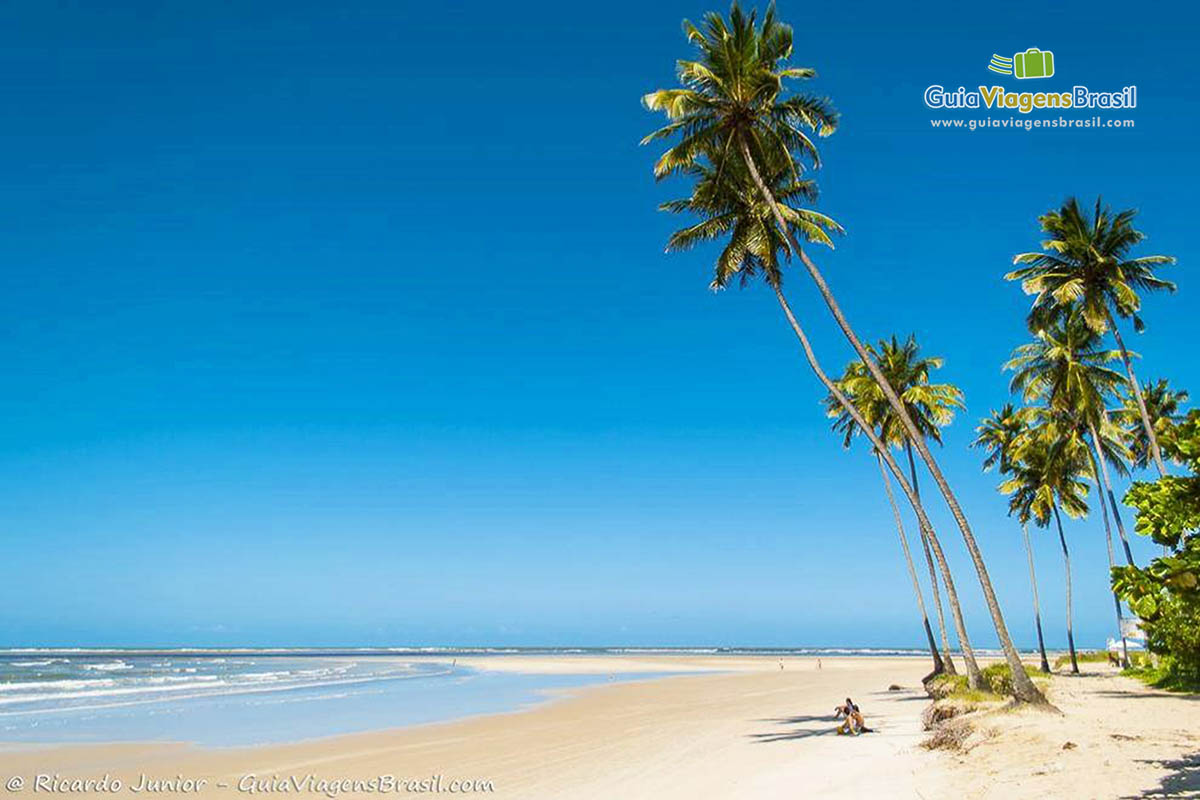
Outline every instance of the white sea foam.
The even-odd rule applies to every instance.
[[[164,699],[185,700],[208,697],[224,698],[229,696],[368,684],[378,682],[449,675],[450,669],[419,672],[391,672],[328,680],[293,680],[270,684],[255,682],[217,681],[200,686],[195,684],[115,686],[62,693],[46,693],[0,698],[0,706],[23,703],[31,707],[0,711],[0,717],[27,714],[46,714],[87,711],[158,702]],[[37,706],[46,701],[58,701],[51,705]]]
[[[0,717],[69,713],[77,714],[101,709],[202,698],[309,690],[320,695],[327,687],[356,685],[441,674],[434,665],[399,663],[393,660],[369,661],[280,657],[236,659],[193,657],[131,656],[117,659],[82,661],[62,667],[63,676],[41,679],[39,673],[27,671],[34,661],[0,662]],[[47,659],[37,659],[36,666],[49,666]]]
[[[116,661],[112,662],[95,664],[87,663],[81,665],[83,669],[95,671],[120,671],[132,669],[133,665],[123,661]]]

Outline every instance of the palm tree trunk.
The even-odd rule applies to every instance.
[[[921,539],[930,579],[933,597],[939,624],[939,628],[947,674],[958,674],[952,660],[944,613],[941,601],[937,577],[927,538],[926,532],[921,528]],[[918,498],[920,497],[919,482],[912,451],[911,444],[906,442],[905,446],[913,489]]]
[[[1035,615],[1035,621],[1040,659],[1040,668],[1045,673],[1051,672],[1045,648],[1040,612],[1040,604],[1034,564],[1034,557],[1026,523],[1022,523],[1022,529],[1025,546],[1027,553]]]
[[[1110,577],[1114,562],[1113,536],[1106,505],[1102,496],[1100,504],[1106,539],[1106,546]],[[1103,462],[1103,453],[1098,444],[1093,424],[1091,430],[1092,441],[1095,446],[1095,451],[1090,453],[1093,469],[1093,475],[1098,494],[1102,495],[1103,490],[1100,484],[1100,466]],[[1113,597],[1118,627],[1117,632],[1121,636],[1122,646],[1122,663],[1125,668],[1129,667],[1127,642],[1123,633],[1121,604],[1118,596],[1114,590]]]
[[[1070,557],[1057,504],[1053,504],[1053,508],[1064,559],[1066,586],[1066,623],[1068,644],[1072,673],[1076,674],[1080,673],[1073,636],[1072,601],[1072,587]]]
[[[945,499],[960,530],[976,571],[999,641],[1012,674],[1014,699],[1024,703],[1046,704],[1046,700],[1030,679],[1009,634],[980,549],[958,501],[908,413],[873,359],[863,346],[847,322],[823,277],[796,240],[773,195],[761,178],[745,137],[739,137],[742,154],[754,182],[771,209],[778,225],[812,277],[840,328],[868,369],[900,419]],[[935,535],[931,540],[937,554],[938,548]],[[968,676],[970,680],[971,672],[969,663]]]
[[[901,488],[917,516],[919,524],[926,529],[945,584],[954,622],[967,670],[968,684],[971,688],[982,688],[983,679],[970,644],[950,569],[939,541],[929,521],[923,506],[891,454],[855,406],[821,368],[805,332],[796,319],[780,287],[776,285],[773,289],[777,299],[804,352],[808,364],[820,382],[850,416],[878,453]],[[1037,696],[1042,703],[1046,702],[1038,692]]]
[[[877,452],[876,456],[887,497],[894,517],[902,547],[903,553],[921,615],[924,628],[926,633],[934,667],[932,675],[940,674],[945,671],[945,665],[937,647],[929,621],[923,597],[907,540],[900,511],[896,503],[889,478],[881,456]]]
[[[1138,408],[1143,427],[1147,435],[1151,454],[1158,470],[1160,477],[1165,477],[1167,473],[1166,467],[1161,455],[1156,433],[1150,420],[1142,393],[1132,365],[1131,359],[1113,315],[1109,309],[1107,315],[1109,324],[1116,340]]]
[[[1129,542],[1112,487],[1112,483],[1100,444],[1100,440],[1094,422],[1089,422],[1089,430],[1095,452],[1094,459],[1098,462],[1108,499],[1121,541],[1126,559],[1129,566],[1135,565]],[[1103,498],[1100,503],[1103,505]]]
[[[1122,608],[1119,596],[1114,591],[1113,596],[1115,610],[1118,626],[1118,633],[1121,638],[1122,653],[1121,662],[1122,668],[1127,669],[1131,666],[1128,654],[1127,638],[1124,633]],[[1111,534],[1108,529],[1107,514],[1105,518],[1107,541],[1107,554],[1110,576],[1115,563]],[[1103,503],[1101,503],[1102,511],[1104,508]]]
[[[938,577],[927,534],[922,529],[920,538],[928,572],[930,578],[933,596],[939,624],[939,630],[943,648],[945,672],[953,676],[958,674],[951,654],[952,650],[950,646],[945,620],[945,616],[938,586]]]

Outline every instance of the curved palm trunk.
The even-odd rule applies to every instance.
[[[1034,559],[1027,523],[1022,523],[1023,538],[1027,554],[1035,616],[1035,622],[1040,660],[1040,667],[1043,673],[1050,673],[1050,668],[1046,652],[1040,613],[1040,604],[1034,564]]]
[[[752,179],[772,210],[777,223],[809,273],[842,331],[870,372],[899,418],[951,510],[973,562],[999,641],[1012,674],[1014,698],[1019,702],[1045,704],[1046,700],[1030,679],[1009,634],[982,555],[968,522],[954,494],[908,413],[873,359],[863,346],[846,320],[820,272],[799,245],[771,192],[762,180],[745,137],[740,137],[740,148]],[[935,536],[930,538],[936,553],[939,549]],[[972,671],[968,662],[968,678]],[[910,497],[919,506],[919,500]]]
[[[1108,321],[1117,343],[1138,408],[1143,427],[1147,435],[1151,454],[1158,470],[1160,477],[1165,477],[1167,473],[1166,467],[1161,455],[1156,433],[1150,420],[1140,386],[1135,374],[1129,354],[1112,313],[1107,311]]]
[[[1118,633],[1121,638],[1122,653],[1121,666],[1126,669],[1130,668],[1127,640],[1124,634],[1123,617],[1119,596],[1113,591],[1114,606],[1118,628]],[[1107,556],[1110,575],[1115,563],[1111,531],[1105,507],[1102,501],[1101,506],[1106,532]]]
[[[1053,508],[1064,560],[1066,584],[1066,621],[1068,644],[1072,673],[1076,674],[1080,673],[1073,637],[1072,596],[1072,587],[1070,557],[1057,504]]]
[[[946,672],[953,675],[958,674],[951,657],[951,651],[939,589],[937,576],[927,537],[926,531],[922,528],[920,532],[923,549],[927,565],[935,607],[937,614],[946,668]],[[920,497],[919,483],[912,451],[911,444],[906,442],[905,446],[913,489],[918,498]]]
[[[917,516],[919,524],[928,531],[930,544],[934,551],[946,588],[958,637],[962,648],[967,670],[968,684],[971,688],[981,688],[983,684],[982,676],[970,645],[951,572],[940,543],[929,521],[923,506],[891,454],[855,406],[821,368],[805,332],[796,319],[782,291],[778,286],[773,286],[775,295],[801,345],[810,368],[824,387],[850,416],[878,453],[901,488]],[[1046,702],[1038,692],[1041,702]]]
[[[1090,436],[1092,440],[1094,452],[1093,460],[1098,462],[1101,476],[1107,496],[1122,544],[1126,559],[1129,566],[1135,565],[1128,539],[1114,494],[1111,480],[1101,447],[1099,437],[1094,422],[1089,422],[1089,429]],[[1100,503],[1103,507],[1103,497]]]
[[[933,596],[939,624],[939,630],[943,648],[945,672],[951,675],[957,675],[958,673],[951,655],[952,649],[949,642],[945,620],[945,616],[938,587],[937,571],[926,532],[922,528],[920,538],[932,589]]]
[[[1110,574],[1115,562],[1112,532],[1106,505],[1101,497],[1100,505],[1105,532],[1108,563]],[[1118,626],[1117,630],[1122,642],[1122,666],[1128,669],[1129,665],[1127,641],[1123,633],[1121,604],[1118,596],[1114,590],[1113,596]],[[1098,440],[1095,436],[1095,430],[1093,425],[1091,431],[1093,444],[1096,448],[1091,454],[1094,476],[1099,476],[1100,467],[1103,463],[1103,454],[1098,445]],[[1103,491],[1099,483],[1100,478],[1096,477],[1097,490],[1098,494]]]
[[[936,675],[945,671],[945,665],[937,647],[929,621],[923,597],[904,529],[902,518],[894,497],[889,478],[881,456],[877,452],[876,456],[889,504],[894,517],[906,564],[916,597],[934,666],[932,675]]]

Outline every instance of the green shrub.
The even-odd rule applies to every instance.
[[[1108,659],[1108,652],[1102,651],[1095,651],[1077,652],[1077,661],[1080,663],[1106,663]],[[1070,658],[1069,654],[1063,654],[1056,658],[1053,665],[1056,670],[1070,665]]]
[[[986,687],[994,694],[1001,696],[1011,696],[1013,691],[1012,673],[1007,663],[1000,662],[989,666],[982,670],[982,676]]]
[[[1169,475],[1153,482],[1137,481],[1126,495],[1125,502],[1137,509],[1135,530],[1168,549],[1166,555],[1156,558],[1145,568],[1132,566],[1112,568],[1113,588],[1139,617],[1147,638],[1147,648],[1161,658],[1157,666],[1156,684],[1174,688],[1200,685],[1200,410],[1192,410],[1182,424],[1164,424],[1158,432],[1164,456],[1190,467],[1190,476]]]
[[[967,680],[965,675],[958,675],[940,674],[925,683],[926,692],[935,700],[958,694],[967,690]]]
[[[1156,665],[1146,654],[1139,653],[1137,659],[1131,653],[1131,667],[1123,672],[1125,675],[1136,678],[1153,687],[1173,691],[1200,693],[1200,680],[1189,677],[1186,671],[1181,671],[1171,663],[1170,657],[1162,657]]]

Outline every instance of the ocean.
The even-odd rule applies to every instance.
[[[0,650],[0,743],[40,743],[135,741],[175,741],[211,746],[239,746],[285,742],[449,720],[473,715],[509,711],[546,701],[549,691],[605,682],[646,678],[647,674],[529,674],[473,669],[457,664],[458,657],[521,654],[647,655],[651,654],[874,655],[911,655],[913,650],[835,648],[767,649],[709,648],[664,649],[646,648],[421,648],[351,649],[229,649],[225,650],[25,649]]]

